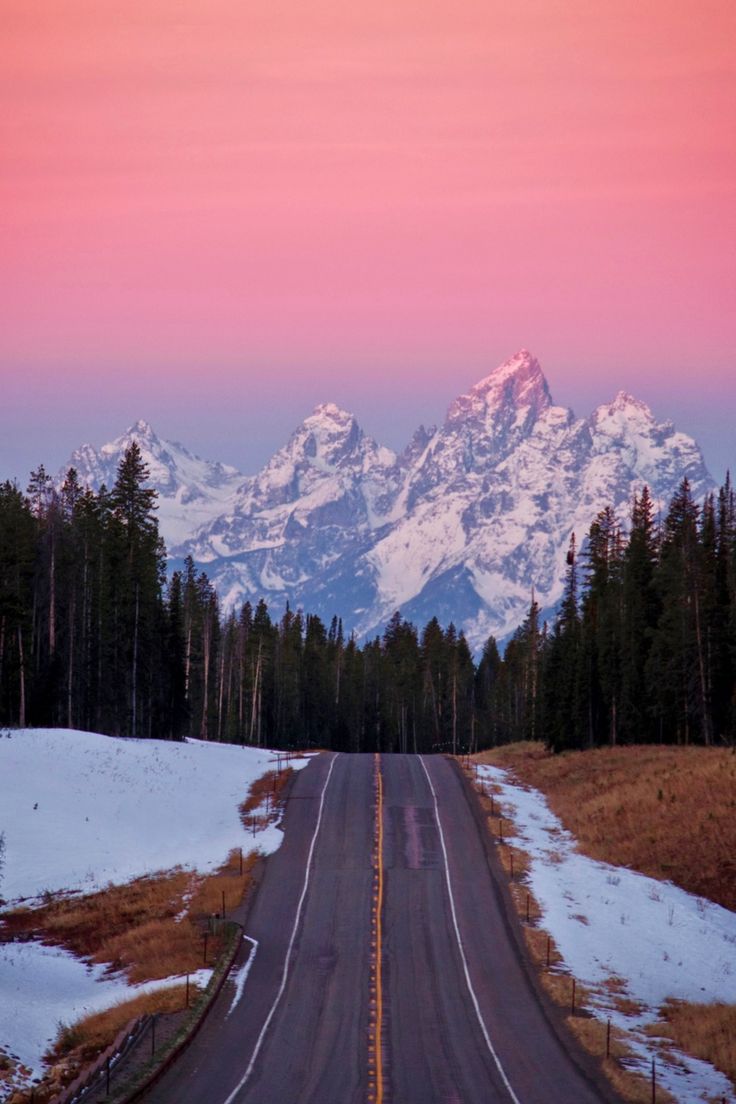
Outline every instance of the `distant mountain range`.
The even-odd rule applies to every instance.
[[[89,486],[112,485],[120,456],[133,439],[138,442],[158,493],[160,529],[175,562],[190,554],[215,583],[225,608],[264,597],[277,616],[288,602],[329,620],[337,612],[347,629],[364,637],[380,631],[396,608],[420,626],[433,616],[463,628],[472,647],[478,648],[491,633],[504,640],[528,611],[532,587],[542,608],[551,612],[561,597],[570,533],[584,537],[596,513],[610,503],[625,521],[633,495],[647,483],[655,500],[664,507],[685,475],[699,498],[714,486],[697,443],[668,422],[657,423],[648,406],[623,392],[582,420],[555,404],[537,359],[523,349],[452,403],[440,428],[420,429],[399,456],[364,434],[352,414],[330,403],[317,406],[257,476],[246,476],[225,465],[201,460],[179,444],[161,440],[143,420],[99,451],[85,444],[68,461]]]

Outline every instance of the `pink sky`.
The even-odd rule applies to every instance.
[[[369,430],[397,445],[415,420],[441,418],[446,402],[523,344],[539,355],[556,397],[582,414],[624,386],[702,438],[717,475],[736,449],[735,285],[736,7],[731,0],[578,0],[420,0],[58,0],[2,0],[0,228],[0,356],[7,420],[0,449],[0,474],[22,474],[27,462],[59,460],[82,438],[100,442],[140,415],[203,452],[252,468],[321,399],[332,398],[354,409]]]

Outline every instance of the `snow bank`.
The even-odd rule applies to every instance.
[[[67,951],[34,943],[0,945],[0,991],[2,995],[0,1018],[0,1043],[5,1051],[21,1061],[37,1078],[42,1072],[41,1056],[55,1038],[59,1024],[71,1024],[86,1015],[106,1009],[119,1001],[174,984],[182,979],[170,978],[129,987],[123,979],[104,977],[104,966],[87,966]],[[205,987],[212,973],[211,969],[203,969],[190,976],[190,981]],[[0,1100],[4,1099],[0,1083]]]
[[[624,868],[592,860],[578,852],[575,838],[564,829],[540,792],[511,783],[508,772],[489,766],[478,766],[478,779],[493,783],[517,831],[515,842],[530,856],[529,886],[541,909],[541,926],[552,936],[570,972],[595,992],[593,1013],[627,1029],[645,1073],[653,1056],[657,1058],[659,1080],[678,1101],[689,1102],[714,1098],[736,1101],[728,1080],[706,1064],[677,1053],[680,1064],[664,1067],[655,1043],[644,1034],[643,1027],[658,1020],[657,1011],[667,998],[703,1003],[721,1001],[736,1004],[736,914],[675,887]],[[626,1015],[616,1010],[603,985],[611,977],[625,981],[625,995],[643,1007],[639,1014]]]
[[[245,832],[237,810],[252,782],[276,765],[273,751],[212,743],[121,739],[72,730],[39,729],[0,732],[0,830],[5,836],[4,868],[0,874],[0,897],[12,901],[62,889],[90,890],[177,865],[208,871],[220,864],[234,846],[271,853],[278,847],[283,834],[274,825],[252,836]],[[307,758],[290,762],[297,769],[307,764]]]
[[[233,847],[272,853],[281,843],[282,831],[274,825],[256,832],[255,837],[242,826],[238,810],[252,782],[277,764],[275,752],[195,741],[181,743],[113,738],[74,730],[0,730],[0,828],[5,844],[0,880],[0,897],[10,902],[60,890],[91,890],[178,865],[206,872],[220,865]],[[174,983],[174,978],[130,988],[122,978],[103,978],[104,967],[89,967],[64,950],[33,943],[0,944],[0,1049],[17,1057],[38,1076],[42,1057],[60,1022],[67,1023],[142,991]],[[290,761],[295,770],[307,765],[307,758]],[[210,972],[199,971],[204,984]],[[0,1102],[6,1091],[0,1083]]]

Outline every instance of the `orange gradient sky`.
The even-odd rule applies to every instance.
[[[40,459],[54,467],[83,439],[100,443],[140,416],[204,454],[254,469],[316,402],[329,397],[354,410],[367,431],[397,446],[420,419],[440,419],[449,400],[523,344],[541,359],[556,398],[583,413],[626,387],[700,438],[716,475],[736,458],[735,276],[736,5],[725,0],[513,0],[341,0],[2,0],[0,179],[0,366],[4,392],[0,474],[21,476]]]

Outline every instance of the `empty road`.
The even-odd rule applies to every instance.
[[[442,757],[346,755],[323,754],[296,776],[285,816],[285,843],[269,860],[247,923],[248,942],[206,1023],[190,1047],[144,1098],[151,1104],[595,1104],[615,1097],[596,1082],[586,1059],[561,1043],[554,1014],[544,1010],[524,965],[469,790],[455,764]],[[256,946],[244,985],[234,984],[251,942]]]

